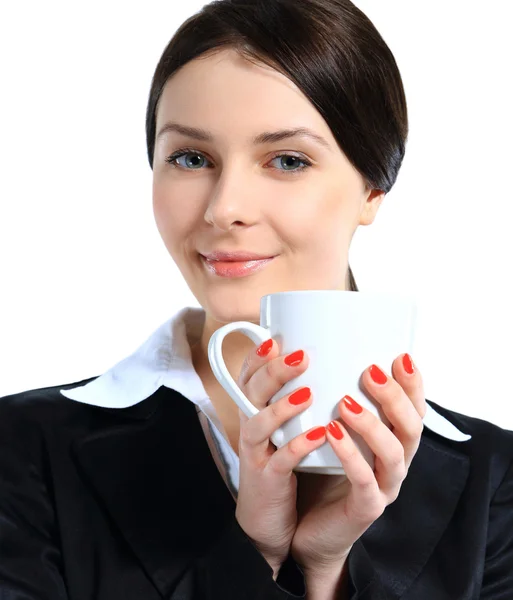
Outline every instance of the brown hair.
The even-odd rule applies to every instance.
[[[407,106],[401,76],[392,52],[368,17],[349,0],[214,0],[184,22],[176,32],[164,50],[153,75],[146,113],[146,134],[148,159],[152,169],[155,141],[156,115],[159,98],[168,79],[186,63],[202,55],[206,57],[228,47],[236,50],[247,60],[270,66],[292,80],[323,116],[344,154],[361,175],[369,188],[389,192],[395,182],[403,160],[408,132]],[[348,290],[359,291],[349,265],[347,277]]]

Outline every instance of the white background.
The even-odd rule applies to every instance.
[[[146,156],[145,111],[152,74],[163,50],[179,25],[203,6],[203,1],[104,2],[73,3],[50,1],[5,3],[0,15],[1,92],[0,97],[0,396],[40,387],[60,385],[99,375],[138,347],[161,324],[184,305],[199,306],[162,243],[152,215],[151,172]],[[409,109],[410,131],[406,156],[396,185],[385,199],[373,225],[359,228],[351,245],[350,262],[360,290],[412,293],[418,300],[419,320],[413,357],[423,375],[426,397],[449,408],[513,429],[512,359],[513,303],[511,260],[513,256],[512,216],[512,40],[508,1],[481,2],[434,0],[426,4],[402,0],[362,0],[355,2],[375,24],[396,57],[404,82]]]

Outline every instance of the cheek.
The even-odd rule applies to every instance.
[[[153,183],[152,202],[154,218],[159,233],[168,251],[172,257],[176,257],[176,249],[181,246],[185,233],[186,225],[184,221],[186,211],[180,208],[177,198],[167,190],[165,186]]]
[[[172,236],[172,232],[169,231],[169,219],[167,214],[165,198],[154,190],[153,195],[153,209],[154,219],[158,230],[161,237],[167,246],[167,242]]]
[[[152,190],[152,202],[155,219],[158,225],[164,221],[172,206],[172,197],[168,189],[169,188],[154,175]]]
[[[176,230],[182,228],[182,223],[187,221],[190,217],[186,196],[180,192],[179,186],[171,186],[164,181],[160,182],[154,179],[152,193],[152,201],[155,220],[161,232],[169,230]]]
[[[317,255],[331,253],[337,248],[343,249],[348,243],[352,235],[354,217],[351,202],[344,199],[344,192],[339,189],[333,190],[329,189],[320,194],[318,190],[313,190],[309,193],[301,192],[294,201],[287,201],[286,206],[275,202],[272,209],[273,221],[276,228],[291,245],[298,248],[309,248]],[[280,206],[278,211],[276,206]]]
[[[154,176],[152,187],[152,204],[155,220],[158,226],[161,218],[162,212],[162,208],[165,201],[165,196],[162,187],[160,187]]]
[[[302,247],[314,236],[318,226],[331,218],[325,197],[318,189],[309,186],[304,188],[297,188],[297,193],[289,192],[282,196],[275,194],[269,194],[266,210],[267,217],[275,230],[284,240],[289,241],[291,246]]]

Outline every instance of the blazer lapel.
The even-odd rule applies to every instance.
[[[163,597],[168,597],[188,562],[207,550],[209,544],[213,543],[235,511],[236,505],[213,460],[198,419],[195,405],[176,391],[161,386],[152,396],[135,406],[125,409],[99,409],[109,413],[109,427],[74,442],[74,453],[86,479],[95,491],[100,503],[117,526],[139,560],[146,573]],[[113,420],[112,414],[120,417]]]
[[[366,593],[357,597],[377,599],[388,598],[381,589],[393,590],[394,598],[402,597],[420,573],[449,524],[465,486],[469,472],[469,457],[452,448],[457,444],[441,437],[425,428],[420,446],[412,462],[407,476],[403,483],[398,497],[366,531],[353,547],[349,557],[349,572],[359,594]]]

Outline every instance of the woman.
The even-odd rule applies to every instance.
[[[292,289],[335,289],[359,291],[348,263],[349,245],[358,225],[371,225],[402,164],[408,129],[406,103],[399,70],[389,49],[367,17],[348,0],[222,0],[209,4],[183,24],[164,51],[153,78],[146,118],[148,156],[153,172],[153,207],[160,236],[203,309],[185,308],[157,329],[138,350],[101,375],[77,382],[19,393],[0,398],[0,592],[9,600],[272,599],[503,599],[513,597],[513,433],[487,422],[450,411],[424,398],[421,374],[407,353],[397,357],[389,374],[370,364],[361,381],[389,417],[393,431],[354,403],[339,403],[340,418],[330,424],[321,423],[278,450],[268,441],[274,430],[313,401],[298,390],[264,409],[281,385],[308,369],[308,356],[300,349],[285,358],[273,339],[256,349],[243,334],[228,336],[223,350],[227,367],[251,401],[264,410],[250,420],[241,414],[213,376],[207,357],[208,340],[217,327],[234,320],[258,321],[262,295]],[[326,442],[334,446],[348,478],[293,473],[302,457]],[[221,266],[203,257],[221,252],[238,252],[275,257],[263,270],[235,278],[220,276]],[[362,434],[377,456],[374,473],[355,449],[347,426]],[[422,427],[428,404],[437,417]]]

